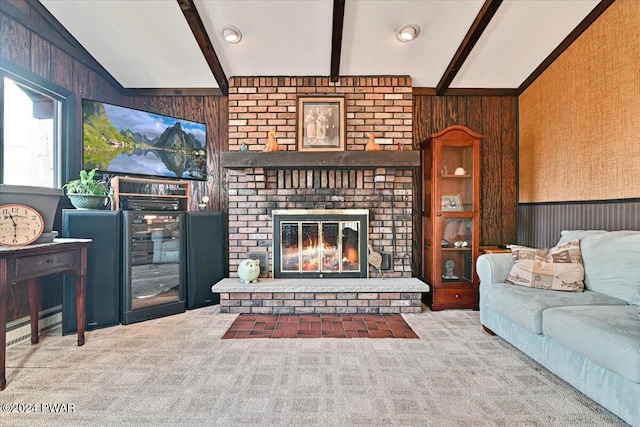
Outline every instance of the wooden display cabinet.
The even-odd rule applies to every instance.
[[[478,309],[479,300],[478,289],[479,282],[475,269],[475,265],[479,252],[480,184],[480,143],[482,136],[463,126],[456,125],[434,134],[421,145],[422,153],[422,277],[430,284],[432,291],[427,303],[432,310],[460,308]]]

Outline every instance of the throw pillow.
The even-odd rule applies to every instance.
[[[560,245],[565,243],[571,240],[577,239],[582,240],[590,236],[594,236],[606,233],[608,231],[602,230],[561,230],[561,237],[557,244]]]
[[[536,249],[523,246],[511,245],[512,255],[515,262],[505,282],[510,284],[537,288],[563,291],[580,292],[584,291],[584,270],[580,248],[580,241],[575,239],[549,249]]]

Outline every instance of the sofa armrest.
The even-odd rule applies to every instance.
[[[478,257],[476,265],[478,275],[481,283],[503,283],[507,277],[514,263],[513,256],[509,253],[499,253],[497,254],[485,254]]]

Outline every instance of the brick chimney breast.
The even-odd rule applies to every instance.
[[[414,172],[410,169],[376,167],[372,169],[289,169],[283,170],[263,168],[227,169],[227,186],[229,193],[229,269],[231,277],[237,277],[237,267],[249,252],[268,252],[269,272],[273,272],[271,210],[276,209],[313,209],[320,206],[330,209],[368,209],[370,218],[369,241],[377,251],[392,257],[391,270],[385,272],[385,277],[411,277],[413,186]],[[249,151],[263,151],[270,130],[276,130],[281,151],[293,151],[297,149],[297,96],[345,96],[346,133],[345,150],[364,150],[369,134],[374,133],[383,150],[413,150],[413,108],[411,78],[407,76],[360,76],[342,77],[335,83],[327,77],[310,76],[306,77],[231,77],[230,82],[229,105],[229,151],[239,151],[244,142]]]

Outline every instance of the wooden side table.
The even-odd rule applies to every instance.
[[[91,243],[91,239],[56,239],[51,243],[40,244],[20,247],[10,247],[0,246],[0,390],[4,390],[6,386],[6,333],[7,311],[7,294],[8,288],[11,284],[27,281],[29,289],[30,322],[31,328],[31,343],[35,344],[39,342],[38,320],[40,285],[40,277],[60,273],[71,273],[76,275],[78,346],[83,346],[85,339],[85,300],[87,257],[87,248]]]
[[[484,254],[506,253],[511,253],[511,249],[507,248],[500,248],[497,246],[480,246],[479,249],[481,255]]]

